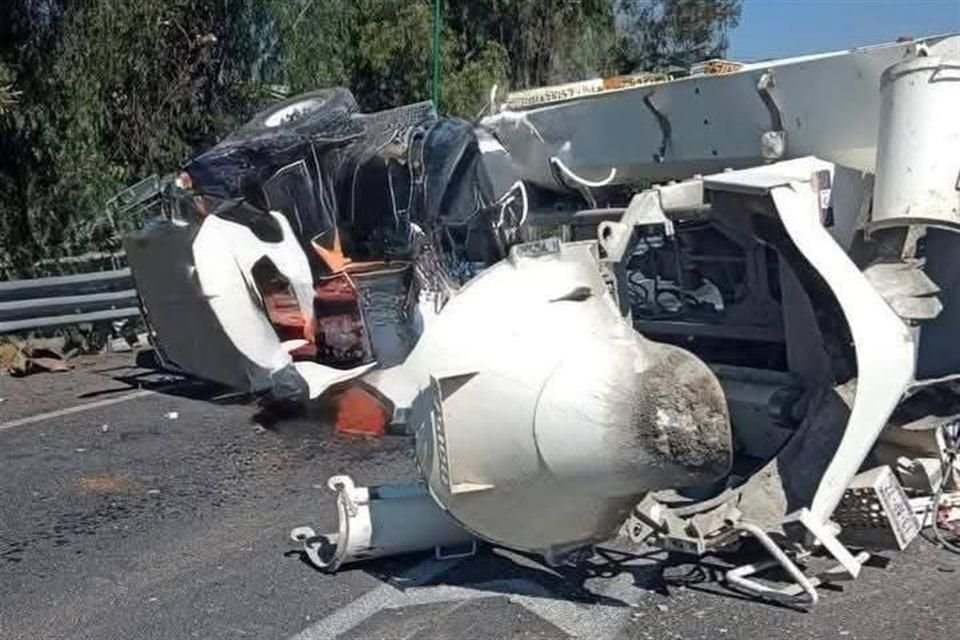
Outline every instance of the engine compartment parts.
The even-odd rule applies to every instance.
[[[124,242],[154,344],[167,367],[279,400],[315,398],[334,384],[357,377],[374,366],[388,367],[401,363],[417,338],[420,322],[417,304],[422,292],[438,292],[448,286],[422,246],[437,243],[436,232],[451,225],[470,239],[463,247],[471,259],[489,263],[501,255],[492,222],[494,196],[479,160],[476,134],[466,121],[438,117],[428,102],[372,114],[359,113],[350,93],[343,89],[325,89],[294,98],[267,109],[213,148],[189,160],[181,174],[164,184],[160,214]],[[194,330],[184,330],[183,318],[191,317]]]

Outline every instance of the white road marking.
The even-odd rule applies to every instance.
[[[521,578],[489,581],[471,586],[436,585],[418,586],[454,566],[431,560],[415,565],[407,577],[412,584],[402,590],[388,584],[383,584],[294,636],[289,640],[333,640],[381,610],[444,602],[454,602],[495,597],[506,597],[573,637],[594,640],[611,640],[627,623],[635,605],[647,595],[646,591],[636,586],[632,575],[627,571],[614,577],[591,580],[596,586],[589,592],[599,597],[619,601],[619,604],[583,603],[556,596],[535,581]]]
[[[125,395],[87,403],[53,411],[22,418],[0,423],[0,432],[60,417],[120,403],[158,393],[161,390],[140,390]]]
[[[332,640],[362,622],[381,609],[404,604],[404,591],[387,582],[356,599],[332,614],[320,620],[294,636],[289,640]],[[411,587],[428,581],[457,565],[463,559],[447,560],[430,559],[419,563],[401,575],[396,579],[409,582]]]

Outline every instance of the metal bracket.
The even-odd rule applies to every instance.
[[[347,513],[352,517],[356,516],[359,510],[358,505],[354,498],[355,487],[350,477],[339,475],[329,478],[327,484],[330,489],[338,494],[338,498],[343,505]]]
[[[330,563],[324,560],[320,555],[318,546],[322,544],[323,538],[317,535],[314,529],[308,526],[301,526],[293,529],[290,534],[291,539],[296,542],[300,542],[304,551],[313,565],[317,567],[324,567]]]
[[[801,570],[763,529],[754,524],[742,522],[736,525],[736,529],[757,539],[773,558],[765,561],[736,567],[725,574],[725,581],[733,587],[756,596],[788,604],[811,607],[816,604],[819,598],[816,587],[824,583],[856,578],[862,565],[869,557],[869,553],[862,552],[854,556],[837,540],[833,531],[827,526],[820,526],[813,521],[809,511],[805,509],[799,513],[799,519],[810,529],[811,524],[818,530],[814,534],[819,542],[838,560],[839,564],[816,576],[808,577]],[[766,585],[749,577],[775,566],[782,567],[794,581],[794,585],[778,588]]]
[[[837,539],[836,534],[839,528],[829,523],[821,523],[810,510],[804,508],[788,517],[786,521],[795,520],[800,522],[833,557],[837,560],[847,576],[851,579],[858,577],[862,564],[866,559],[860,560],[856,557]]]
[[[786,133],[783,126],[782,112],[770,90],[776,86],[773,69],[769,69],[760,75],[757,85],[757,91],[770,116],[771,122],[771,130],[763,133],[761,137],[761,156],[767,160],[777,160],[783,158],[786,153]]]
[[[434,548],[435,556],[436,560],[445,560],[465,558],[474,556],[477,551],[477,543],[475,539],[469,542],[466,551],[455,551],[456,547],[448,547],[438,546]]]
[[[758,526],[750,523],[741,522],[736,525],[737,529],[756,538],[774,559],[763,562],[744,565],[728,571],[725,575],[725,580],[734,587],[757,596],[787,603],[812,606],[818,602],[818,595],[814,584],[772,539],[765,531]],[[748,577],[777,565],[781,566],[796,582],[792,587],[776,588],[765,585]]]

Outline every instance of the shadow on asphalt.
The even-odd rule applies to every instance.
[[[482,545],[474,557],[459,563],[429,581],[415,583],[415,587],[438,586],[453,586],[488,592],[492,595],[546,597],[588,605],[628,607],[632,604],[606,593],[605,584],[625,574],[630,576],[632,588],[669,597],[675,589],[684,589],[745,602],[758,602],[755,597],[732,590],[723,584],[723,575],[733,567],[757,561],[763,557],[763,550],[746,545],[738,552],[716,557],[695,558],[654,549],[639,553],[599,546],[591,560],[568,566],[549,567],[536,555]],[[418,554],[395,558],[380,559],[341,568],[338,573],[362,571],[402,590],[405,585],[398,578],[429,556]],[[299,550],[290,550],[284,553],[285,558],[296,559],[319,573],[325,573],[311,564],[305,553]],[[763,578],[776,582],[784,581],[788,576],[772,570],[763,574]],[[769,606],[795,611],[806,611],[801,607],[770,601]],[[842,590],[839,585],[822,584],[821,589]]]
[[[475,557],[462,562],[432,579],[415,586],[453,586],[488,592],[492,595],[547,597],[583,604],[628,607],[629,603],[607,594],[604,584],[627,574],[635,589],[667,596],[680,588],[739,601],[756,602],[756,598],[730,589],[723,582],[724,574],[731,568],[767,558],[762,549],[751,541],[746,541],[737,552],[699,558],[653,549],[641,553],[605,546],[596,547],[593,558],[575,564],[550,567],[538,555],[482,545]],[[226,405],[250,405],[257,408],[250,420],[283,436],[310,435],[324,439],[335,437],[327,411],[315,404],[306,406],[301,403],[259,403],[250,393],[238,393],[220,385],[164,370],[151,351],[137,353],[136,365],[105,368],[93,371],[128,387],[89,392],[79,397],[90,398],[126,393],[133,390],[150,390],[162,394]],[[362,571],[402,590],[406,585],[399,578],[426,557],[421,554],[370,561],[342,568],[338,573]],[[322,573],[301,550],[291,549],[282,554]],[[774,582],[790,582],[786,574],[773,568],[761,577]],[[885,567],[890,559],[872,554],[867,566]],[[840,585],[825,583],[820,589],[843,591]],[[798,607],[771,601],[770,606],[793,610]]]
[[[108,377],[113,381],[122,383],[127,387],[90,391],[77,396],[83,399],[91,399],[121,395],[130,391],[147,390],[166,395],[211,402],[219,404],[249,404],[250,400],[249,394],[232,392],[228,389],[216,384],[164,372],[139,372],[126,374],[113,373]],[[97,371],[96,373],[111,373],[108,371]]]
[[[152,350],[144,350],[135,353],[135,364],[94,369],[92,373],[106,377],[112,381],[124,384],[127,388],[114,388],[90,391],[77,397],[87,399],[115,396],[135,390],[148,390],[161,394],[226,405],[246,405],[253,401],[252,395],[245,392],[239,392],[219,384],[193,378],[175,371],[168,370],[163,367]]]

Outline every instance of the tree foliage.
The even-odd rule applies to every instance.
[[[15,152],[0,159],[0,230],[4,238],[4,254],[0,258],[21,272],[35,259],[109,247],[116,234],[103,212],[105,200],[122,186],[151,173],[170,171],[187,155],[210,144],[249,111],[253,85],[248,68],[253,56],[245,28],[257,18],[258,2],[211,2],[207,0],[148,0],[113,2],[90,0],[12,0],[11,19],[0,33],[0,62],[13,71],[22,94],[18,109],[0,123],[0,145]]]
[[[295,93],[323,86],[349,86],[364,109],[373,110],[430,98],[433,0],[5,0],[0,19],[0,172],[0,278],[11,273],[27,274],[36,259],[109,248],[117,233],[103,213],[105,200],[119,189],[147,175],[174,170],[183,159],[213,143],[279,93]],[[507,90],[690,62],[723,54],[727,34],[739,18],[739,0],[448,0],[443,3],[442,47],[443,110],[471,118],[483,107],[493,84]]]
[[[429,98],[432,46],[432,0],[353,0],[303,1],[275,0],[276,36],[275,62],[267,67],[267,75],[296,93],[321,86],[341,85],[351,88],[364,110],[382,109]],[[491,84],[505,81],[508,62],[507,51],[495,41],[470,39],[468,34],[446,19],[441,36],[443,83],[446,92],[445,107],[455,113],[466,114],[479,107]]]
[[[11,111],[16,103],[19,95],[12,82],[12,74],[6,66],[0,64],[0,116],[3,116]]]
[[[466,51],[480,50],[489,42],[497,43],[507,54],[507,75],[512,88],[523,88],[582,78],[613,70],[611,53],[618,39],[610,0],[556,0],[549,2],[534,0],[494,0],[490,2],[468,2],[452,3],[448,10],[448,23],[463,36]]]
[[[628,61],[639,69],[656,70],[672,66],[687,67],[697,62],[722,57],[727,51],[729,31],[737,26],[741,9],[739,0],[618,0],[617,5],[623,29],[627,35]]]

